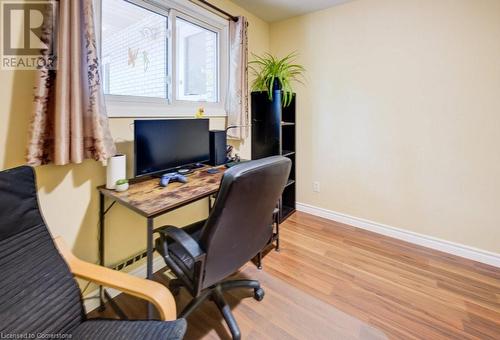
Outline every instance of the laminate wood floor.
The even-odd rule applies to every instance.
[[[303,213],[297,212],[281,225],[281,252],[270,251],[263,260],[265,274],[280,280],[309,296],[333,307],[381,331],[390,339],[500,339],[500,269],[387,237]],[[297,338],[303,339],[308,337],[292,332],[286,332],[286,325],[260,329],[258,309],[251,307],[259,303],[250,298],[244,298],[244,302],[230,301],[241,327],[243,338],[266,338],[270,339]],[[212,303],[207,302],[188,319],[189,325],[186,339],[229,338],[229,334]],[[135,298],[122,294],[114,299],[132,319],[144,319],[146,314],[146,304]],[[92,311],[88,317],[116,317],[110,307],[103,312]],[[179,305],[185,304],[189,297],[183,292],[179,298]],[[280,294],[280,287],[268,288],[264,287],[269,295],[269,288],[275,294]],[[163,275],[156,275],[157,281],[167,281]],[[332,335],[332,339],[340,338]]]

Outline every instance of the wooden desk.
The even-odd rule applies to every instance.
[[[153,256],[154,248],[153,244],[154,222],[154,218],[196,201],[210,196],[219,190],[221,180],[226,168],[223,166],[218,168],[220,173],[212,174],[207,173],[208,166],[197,170],[192,174],[188,176],[188,183],[185,184],[176,182],[170,183],[166,188],[159,186],[159,178],[149,178],[132,181],[128,190],[124,192],[119,192],[107,189],[103,186],[98,187],[100,199],[99,218],[99,261],[100,265],[105,266],[105,248],[104,243],[105,215],[116,202],[136,212],[146,218],[147,232],[147,278],[152,280],[153,272]],[[104,306],[104,295],[107,293],[100,286],[100,299],[101,307]],[[112,200],[111,206],[105,208],[106,198]]]
[[[144,180],[139,180],[135,183],[131,183],[129,189],[124,192],[119,192],[107,189],[103,185],[98,188],[101,194],[113,200],[147,218],[156,217],[185,205],[206,197],[218,191],[221,179],[223,175],[225,167],[222,167],[221,172],[214,174],[210,174],[206,172],[207,168],[200,169],[188,176],[188,183],[171,182],[166,188],[159,185],[159,178],[151,178]]]

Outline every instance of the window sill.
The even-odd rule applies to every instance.
[[[127,102],[107,101],[106,105],[108,117],[111,118],[187,118],[194,117],[199,107],[203,107],[205,112],[204,117],[227,117],[227,114],[222,104],[218,103],[195,102],[191,103],[175,104],[167,105],[163,104]]]

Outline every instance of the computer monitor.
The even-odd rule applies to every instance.
[[[210,157],[209,144],[209,119],[164,119],[162,120],[134,120],[134,129],[135,175],[137,177],[146,175],[157,174],[173,171],[177,168],[188,167],[197,163],[201,163],[209,161]]]

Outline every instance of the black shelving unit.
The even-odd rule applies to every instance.
[[[291,104],[284,108],[281,103],[282,92],[277,90],[273,94],[273,101],[269,100],[267,92],[252,92],[251,96],[252,132],[252,159],[256,159],[263,158],[275,155],[280,155],[290,158],[292,162],[292,167],[289,178],[283,193],[280,203],[280,223],[289,217],[296,210],[296,172],[295,168],[296,152],[296,116],[295,93],[293,96]]]

